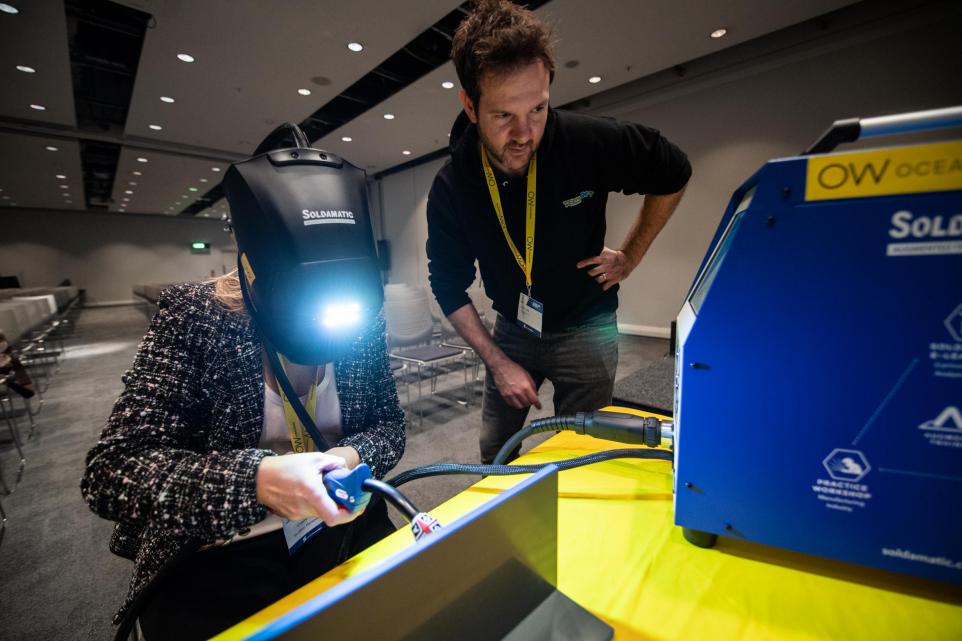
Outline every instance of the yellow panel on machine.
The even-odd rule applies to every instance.
[[[888,148],[860,152],[842,153],[808,158],[805,201],[812,201],[953,190],[962,189],[962,140],[930,144]]]

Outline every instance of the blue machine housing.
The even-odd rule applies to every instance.
[[[812,155],[770,161],[734,193],[678,320],[675,408],[676,434],[675,521],[685,529],[733,537],[938,580],[962,584],[962,218],[962,156],[951,190],[827,200],[806,200],[806,171]],[[924,217],[929,221],[910,228],[920,234],[902,238],[909,224]],[[908,240],[916,247],[902,256],[893,247]]]

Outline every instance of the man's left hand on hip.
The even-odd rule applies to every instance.
[[[586,267],[593,266],[587,273],[595,279],[602,287],[606,291],[611,287],[627,278],[635,266],[623,251],[604,247],[600,255],[585,259],[577,263],[577,268],[581,269]]]

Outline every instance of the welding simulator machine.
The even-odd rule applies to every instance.
[[[837,144],[869,137],[962,126],[962,107],[867,119],[839,121],[802,156],[769,161],[734,193],[678,318],[675,385],[675,518],[689,541],[708,547],[721,535],[939,580],[962,583],[962,140],[829,153]]]

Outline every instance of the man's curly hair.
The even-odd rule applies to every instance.
[[[508,0],[478,0],[470,14],[462,21],[453,38],[451,54],[461,85],[476,106],[480,98],[480,79],[488,73],[500,74],[510,72],[539,59],[543,61],[553,81],[555,67],[551,31],[533,12]]]

